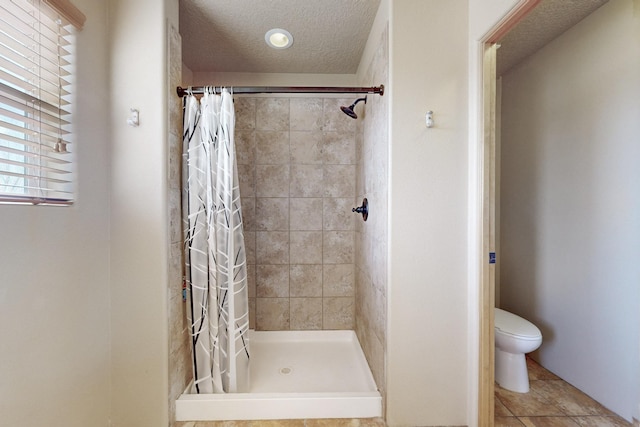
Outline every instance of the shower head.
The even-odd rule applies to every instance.
[[[360,98],[358,99],[352,104],[348,107],[342,106],[340,108],[343,112],[353,119],[357,119],[357,115],[354,110],[356,104],[360,102],[360,101],[364,101],[366,105],[366,101],[367,99],[366,96],[364,98]]]

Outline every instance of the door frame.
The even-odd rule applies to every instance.
[[[521,0],[479,40],[479,69],[482,75],[479,97],[480,118],[478,122],[478,144],[477,169],[479,176],[478,188],[481,193],[478,202],[478,211],[479,255],[478,281],[479,285],[478,298],[479,329],[478,374],[478,415],[477,426],[482,427],[489,427],[494,425],[494,349],[495,264],[489,262],[490,252],[495,253],[496,244],[495,240],[496,232],[495,216],[496,212],[496,141],[496,52],[497,48],[496,43],[524,17],[536,7],[541,0]]]

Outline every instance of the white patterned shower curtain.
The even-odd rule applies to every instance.
[[[185,98],[183,153],[183,213],[185,228],[185,263],[187,315],[190,329],[195,393],[216,393],[247,392],[249,387],[249,351],[247,337],[249,326],[246,260],[234,140],[234,123],[235,119],[232,96],[227,89],[211,90],[202,96],[200,102],[191,94]]]

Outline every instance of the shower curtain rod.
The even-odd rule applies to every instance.
[[[343,93],[366,94],[384,94],[384,84],[377,87],[289,87],[234,87],[230,87],[234,94],[249,94],[272,93],[328,93],[339,94]],[[185,88],[177,86],[177,94],[180,98],[191,93],[195,95],[204,93],[207,87],[197,87]]]

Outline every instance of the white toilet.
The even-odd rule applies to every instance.
[[[495,307],[495,380],[501,387],[515,392],[524,393],[529,392],[529,382],[525,354],[535,350],[542,344],[542,335],[539,329],[532,323],[514,314]]]

